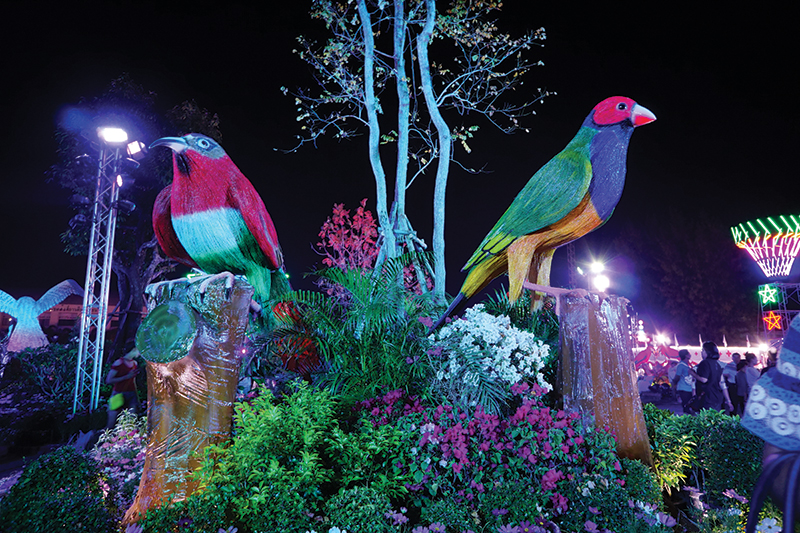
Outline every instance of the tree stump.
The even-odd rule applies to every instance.
[[[652,466],[653,462],[641,401],[636,383],[637,378],[633,362],[629,319],[624,298],[614,296],[601,299],[597,294],[579,297],[566,294],[561,297],[560,329],[561,357],[559,382],[566,411],[578,411],[586,427],[609,427],[614,431],[617,443],[617,451],[620,456],[638,459]]]
[[[123,526],[137,521],[150,509],[159,507],[170,500],[181,501],[197,490],[196,484],[189,481],[188,476],[199,464],[203,449],[209,445],[221,443],[231,438],[233,406],[238,382],[242,348],[253,289],[243,278],[237,277],[232,288],[225,288],[225,278],[212,281],[201,295],[200,282],[180,284],[171,290],[161,291],[149,305],[149,312],[137,334],[137,347],[147,362],[148,404],[148,438],[144,468],[136,498],[123,519]]]

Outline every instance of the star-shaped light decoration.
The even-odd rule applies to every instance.
[[[762,305],[769,303],[778,303],[778,290],[775,286],[768,284],[762,285],[759,289],[759,296],[760,296]]]
[[[770,311],[767,315],[762,318],[767,325],[769,331],[776,329],[781,330],[782,328],[781,323],[781,319],[780,315],[776,315],[774,311]]]

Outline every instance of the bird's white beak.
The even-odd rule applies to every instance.
[[[656,116],[648,109],[635,103],[632,112],[631,117],[634,127],[636,127],[652,122],[656,120]]]
[[[181,153],[185,151],[188,147],[188,143],[183,138],[179,137],[163,137],[153,142],[149,147],[149,149],[160,146],[165,146],[171,149],[176,153]]]

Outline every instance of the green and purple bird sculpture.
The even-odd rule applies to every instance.
[[[263,201],[252,185],[218,143],[204,135],[194,133],[178,137],[164,137],[153,142],[150,147],[166,146],[173,151],[173,182],[158,194],[153,211],[153,225],[159,244],[167,256],[187,266],[198,268],[208,274],[221,274],[228,273],[244,275],[255,290],[255,299],[262,307],[289,288],[284,271],[283,257],[274,225]]]
[[[551,262],[556,249],[598,228],[609,219],[621,196],[625,180],[627,149],[634,128],[655,121],[655,115],[628,97],[609,97],[596,105],[586,118],[577,134],[564,149],[535,173],[485,238],[462,269],[469,272],[458,294],[445,313],[433,327],[437,327],[494,279],[507,271],[509,278],[509,299],[512,303],[519,299],[526,279],[540,287],[549,287]]]

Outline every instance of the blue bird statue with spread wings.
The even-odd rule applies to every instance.
[[[17,322],[9,334],[7,352],[17,352],[29,348],[35,348],[48,345],[49,342],[38,321],[38,316],[60,303],[71,295],[79,295],[83,297],[84,291],[78,283],[70,279],[57,284],[37,300],[27,296],[16,299],[0,289],[0,311],[13,317]]]

